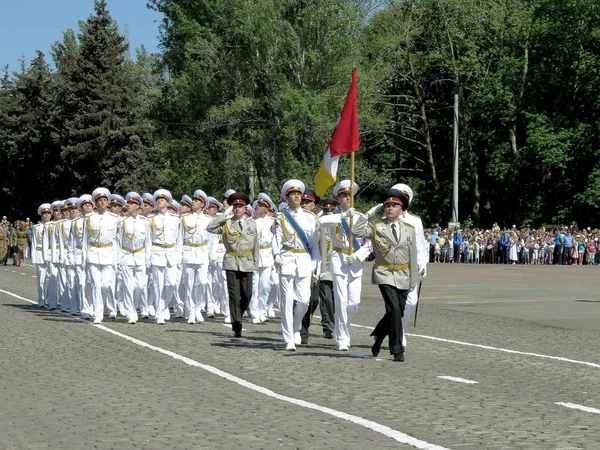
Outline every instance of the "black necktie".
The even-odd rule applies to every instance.
[[[396,241],[397,243],[398,241],[398,233],[396,228],[397,224],[395,223],[393,223],[392,226],[392,230],[394,237]]]
[[[241,231],[243,231],[243,227],[242,222],[240,219],[238,222],[240,230]]]

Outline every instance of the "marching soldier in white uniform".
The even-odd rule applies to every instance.
[[[38,307],[44,307],[47,299],[46,287],[48,266],[44,258],[44,253],[49,254],[49,249],[44,250],[43,246],[49,243],[47,238],[44,243],[44,233],[46,232],[47,224],[50,222],[52,214],[50,203],[43,203],[38,209],[38,213],[41,218],[41,222],[33,226],[31,259],[36,268],[38,291]]]
[[[401,213],[408,207],[408,196],[401,191],[394,189],[388,189],[382,197],[385,215],[384,219],[369,223],[367,216],[360,216],[354,224],[353,231],[358,237],[371,239],[375,255],[375,265],[373,271],[373,283],[378,284],[385,303],[386,313],[376,328],[381,330],[382,334],[376,335],[372,350],[373,357],[378,355],[385,335],[389,335],[389,348],[394,360],[400,362],[404,361],[404,348],[402,344],[402,318],[409,290],[415,288],[419,280],[417,256],[416,237],[414,227],[400,220]]]
[[[172,298],[172,303],[166,304],[167,308],[172,308],[176,318],[183,318],[185,313],[184,309],[184,305],[183,284],[184,286],[183,277],[183,269],[181,264],[177,267],[176,284],[176,288],[174,294]],[[171,203],[168,207],[168,211],[172,214],[176,216],[180,219],[180,203],[173,199]]]
[[[205,303],[208,297],[207,292],[209,288],[208,281],[208,270],[210,253],[215,239],[207,230],[207,226],[211,221],[210,217],[203,213],[208,204],[207,196],[200,188],[194,192],[191,200],[192,212],[181,216],[181,236],[183,248],[182,263],[183,261],[184,298],[187,322],[191,324],[204,321],[201,311],[201,305]],[[213,305],[206,305],[208,310]]]
[[[70,307],[70,299],[71,293],[68,287],[67,261],[68,253],[67,243],[70,238],[70,234],[71,222],[69,218],[68,208],[66,200],[60,202],[60,211],[61,219],[56,222],[57,227],[55,232],[57,241],[58,269],[58,296],[61,306],[61,312],[66,313]]]
[[[216,216],[210,223],[207,228],[209,232],[222,235],[226,251],[223,263],[223,267],[226,273],[229,298],[232,327],[235,337],[242,337],[242,314],[248,308],[252,294],[252,282],[253,272],[258,271],[259,255],[258,236],[255,222],[245,216],[246,207],[251,201],[245,193],[232,193],[228,199],[228,203],[232,205],[232,215],[226,215]]]
[[[123,316],[127,316],[126,315],[124,304],[123,293],[123,285],[122,274],[121,270],[116,270],[116,282],[115,295],[117,307],[118,312]],[[117,194],[111,193],[110,200],[110,212],[121,218],[126,210],[127,203],[121,196]],[[117,228],[117,233],[120,234],[120,228]],[[119,220],[119,227],[121,222]]]
[[[53,220],[50,224],[48,229],[53,231],[49,235],[50,260],[48,284],[48,293],[50,310],[56,309],[60,300],[60,286],[61,282],[60,277],[61,276],[60,269],[61,256],[60,237],[60,222],[62,219],[61,211],[60,211],[63,201],[56,201],[52,203],[53,215]]]
[[[73,222],[78,216],[77,203],[79,198],[74,197],[64,200],[68,210],[64,213],[65,220],[61,226],[61,238],[63,249],[63,263],[65,275],[65,279],[66,293],[65,297],[68,301],[68,305],[62,305],[62,310],[69,309],[71,315],[75,315],[79,309],[79,303],[76,288],[76,274],[74,260],[73,227]]]
[[[429,247],[425,239],[422,221],[418,216],[409,213],[408,209],[413,198],[413,191],[407,184],[396,184],[391,188],[402,191],[408,196],[409,202],[407,208],[401,216],[401,220],[415,227],[418,265],[419,276],[421,282],[427,277],[427,266],[429,259]],[[417,287],[409,291],[402,321],[404,331],[407,325],[415,311],[419,298],[419,292]],[[405,332],[402,339],[402,345],[406,348]]]
[[[154,284],[152,276],[152,272],[149,265],[147,269],[148,275],[148,283],[147,287],[148,303],[148,315],[154,317],[155,315],[155,309]],[[155,214],[156,204],[153,195],[149,193],[144,193],[142,197],[143,201],[142,213],[146,218],[151,219]],[[142,318],[147,319],[149,316],[142,314]]]
[[[254,210],[256,215],[254,220],[257,228],[259,245],[259,263],[258,274],[253,279],[253,289],[252,300],[250,304],[250,312],[253,324],[258,324],[268,320],[267,313],[267,304],[269,295],[271,288],[271,274],[274,262],[272,241],[274,237],[273,232],[275,221],[273,217],[268,215],[268,210],[275,206],[269,196],[263,193],[259,193]]]
[[[141,315],[148,316],[147,283],[147,268],[150,263],[151,250],[150,227],[150,220],[139,213],[143,201],[140,195],[134,192],[126,194],[129,215],[123,218],[119,227],[119,240],[121,252],[119,262],[122,279],[124,311],[129,323],[134,325],[138,319],[135,299],[138,299]]]
[[[182,252],[180,228],[180,220],[178,216],[171,213],[167,210],[172,201],[171,193],[164,189],[159,189],[153,194],[158,213],[151,218],[151,231],[152,247],[151,262],[155,302],[155,315],[157,324],[162,325],[170,318],[168,305],[174,297],[177,286],[177,277],[181,264]]]
[[[350,226],[350,219],[353,215],[362,216],[351,208],[351,180],[342,180],[334,188],[334,194],[337,198],[339,207],[335,214],[322,216],[319,221],[320,226],[328,228],[332,243],[332,253],[328,271],[332,272],[335,306],[335,336],[337,344],[339,350],[348,351],[350,344],[350,326],[358,310],[362,287],[362,278],[363,262],[371,252],[371,243],[362,244],[355,237],[349,242]],[[354,193],[358,192],[358,185],[354,183]],[[367,214],[373,214],[373,210]]]
[[[75,286],[76,292],[75,296],[78,300],[79,308],[81,315],[84,320],[89,320],[93,312],[91,300],[91,292],[90,287],[91,283],[86,283],[86,266],[83,255],[84,232],[85,222],[88,216],[94,213],[93,209],[92,196],[87,193],[77,199],[77,205],[79,212],[79,216],[73,220],[71,237],[73,249],[73,259],[75,274]]]
[[[311,292],[311,280],[315,266],[313,261],[317,262],[321,260],[319,250],[318,235],[316,231],[316,215],[301,208],[301,198],[305,188],[304,183],[299,180],[290,180],[283,185],[281,192],[281,197],[287,200],[288,207],[278,214],[276,222],[276,248],[274,260],[275,266],[280,273],[280,308],[283,339],[286,345],[286,350],[294,351],[301,340],[300,332],[302,319],[308,308]],[[318,272],[321,265],[316,265]],[[321,274],[315,273],[317,278]]]
[[[56,212],[55,205],[59,202],[53,202],[51,206],[52,215],[51,216],[51,220],[44,222],[44,232],[42,236],[42,255],[47,268],[46,273],[47,280],[46,285],[47,305],[50,310],[55,310],[58,302],[57,295],[57,271],[52,259],[54,252],[52,247],[55,246],[55,226],[52,217]]]
[[[102,323],[105,307],[111,319],[116,319],[115,275],[119,254],[119,243],[117,237],[117,229],[120,218],[107,210],[111,193],[106,188],[98,188],[92,192],[92,198],[95,204],[97,212],[89,214],[85,217],[85,222],[83,240],[83,259],[87,268],[87,279],[91,285],[91,298],[93,306],[94,324]]]

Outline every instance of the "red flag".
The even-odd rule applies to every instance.
[[[357,94],[357,77],[355,68],[352,72],[352,81],[342,110],[336,127],[334,131],[329,145],[330,155],[333,157],[352,152],[357,151],[360,146],[358,127]]]

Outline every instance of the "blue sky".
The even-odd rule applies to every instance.
[[[50,47],[56,40],[62,40],[62,32],[71,27],[78,32],[78,20],[85,20],[93,11],[93,0],[0,0],[0,68],[8,64],[11,70],[19,70],[19,59],[24,55],[26,61],[31,62],[37,48],[45,53],[47,62],[51,63]],[[129,30],[129,37],[132,51],[143,44],[149,52],[158,52],[158,26],[162,15],[146,7],[146,0],[107,0],[108,9],[123,34],[127,23]]]

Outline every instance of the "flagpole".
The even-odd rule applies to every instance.
[[[354,199],[355,191],[354,193],[355,177],[355,152],[351,152],[350,169],[351,174],[350,195],[350,207],[354,209]],[[353,238],[352,234],[353,222],[353,215],[350,218],[348,243],[349,241],[349,254],[354,254]]]

